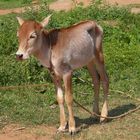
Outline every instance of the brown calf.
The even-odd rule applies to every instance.
[[[27,59],[30,55],[34,55],[40,62],[43,66],[49,69],[54,72],[54,78],[55,84],[57,91],[57,99],[60,109],[60,126],[57,131],[64,131],[66,127],[66,121],[64,109],[64,99],[62,90],[61,79],[63,79],[65,90],[65,100],[68,108],[69,116],[69,132],[74,134],[75,130],[75,123],[73,110],[72,106],[73,102],[72,89],[72,74],[75,69],[85,66],[87,66],[88,69],[93,81],[94,87],[95,97],[94,95],[95,100],[94,102],[93,111],[99,114],[99,97],[100,79],[102,83],[104,95],[104,101],[102,110],[101,115],[107,117],[108,113],[107,97],[109,88],[109,82],[108,77],[105,70],[103,53],[102,48],[102,41],[103,31],[101,27],[97,23],[93,21],[85,21],[74,25],[67,28],[56,29],[48,31],[43,28],[49,23],[50,15],[40,23],[33,21],[28,20],[26,21],[18,17],[17,17],[20,27],[17,33],[19,41],[19,46],[18,50],[16,54],[18,59],[21,60]],[[100,118],[100,122],[104,120],[104,118]]]

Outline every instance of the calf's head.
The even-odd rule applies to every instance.
[[[42,37],[41,35],[43,30],[43,27],[47,25],[49,21],[50,17],[49,15],[48,17],[43,20],[43,21],[39,23],[34,21],[28,20],[23,20],[22,18],[18,17],[17,16],[18,23],[19,21],[20,26],[17,32],[17,34],[19,42],[19,47],[17,53],[16,51],[16,56],[18,60],[22,60],[27,59],[38,50],[41,45]]]

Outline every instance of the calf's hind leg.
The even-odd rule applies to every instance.
[[[99,75],[95,67],[95,65],[93,61],[91,61],[87,66],[89,72],[92,78],[92,80],[94,87],[94,101],[93,108],[93,112],[97,112],[95,113],[99,114],[99,96],[100,84],[100,80]]]
[[[104,101],[103,106],[101,112],[101,116],[104,116],[100,118],[100,122],[101,122],[107,119],[103,118],[103,117],[107,117],[108,113],[108,101],[107,100],[109,99],[107,99],[109,91],[109,79],[105,69],[104,62],[102,61],[99,60],[101,59],[96,59],[95,64],[96,62],[96,67],[100,76],[100,77],[102,81],[103,90],[104,96]]]

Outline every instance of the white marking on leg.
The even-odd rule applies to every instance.
[[[63,98],[63,92],[61,88],[59,86],[57,89],[57,95],[59,98]]]
[[[103,108],[102,106],[101,116],[106,117],[107,117],[108,113],[108,108],[107,97],[103,97],[105,98],[104,101]],[[101,122],[105,120],[106,119],[101,117],[100,120]]]
[[[59,132],[62,131],[62,132],[65,131],[66,127],[66,123],[67,125],[66,121],[64,109],[64,105],[63,92],[61,88],[59,87],[57,87],[57,97],[59,105],[60,111],[60,126],[57,131]]]

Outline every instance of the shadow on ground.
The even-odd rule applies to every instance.
[[[119,106],[109,111],[109,115],[107,116],[115,117],[113,116],[118,116],[128,112],[128,111],[133,109],[136,108],[136,105],[131,103],[127,104],[124,105],[120,106]],[[87,127],[84,128],[86,128],[92,125],[96,124],[100,124],[100,123],[99,119],[98,119],[94,117],[90,116],[90,117],[82,119],[78,118],[80,117],[75,117],[76,122],[76,126],[78,127],[82,127],[83,125]],[[112,121],[112,119],[111,119],[107,121],[107,123]]]

